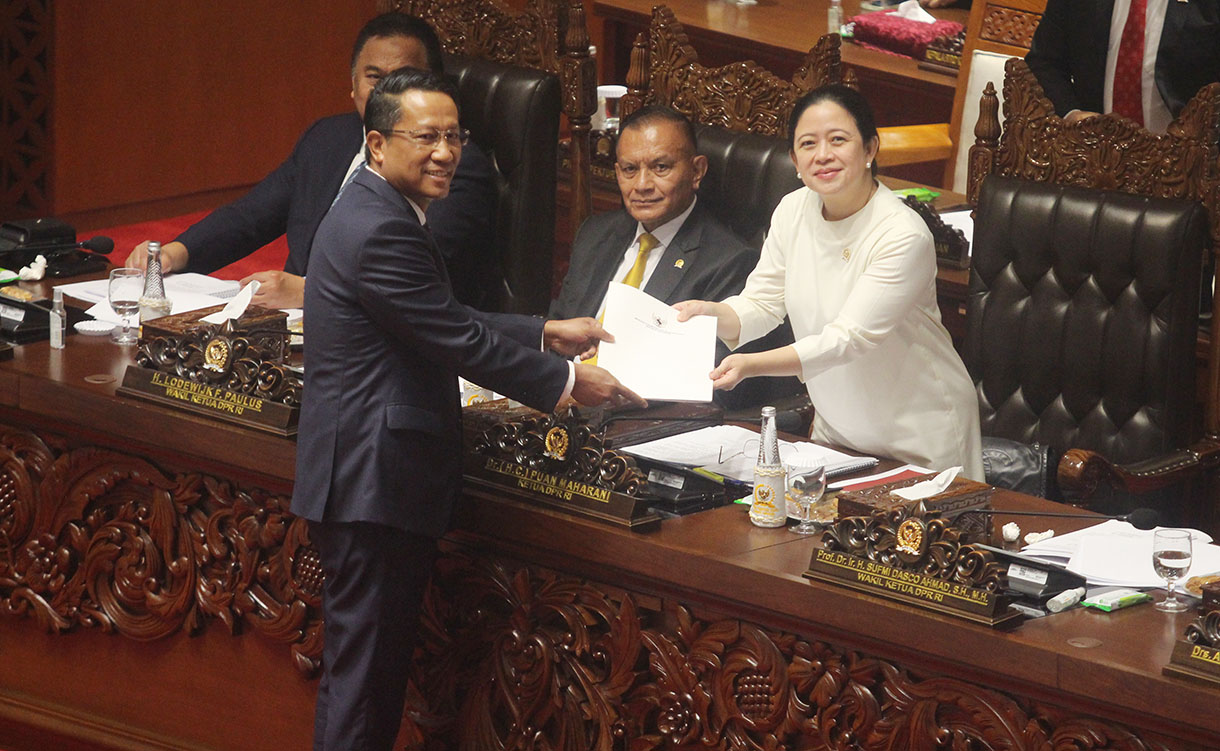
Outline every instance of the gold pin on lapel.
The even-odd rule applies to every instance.
[[[674,263],[674,267],[680,269],[684,268],[684,259],[679,258]]]
[[[842,259],[845,261],[849,261],[851,256],[852,252],[850,248],[845,248],[842,252]]]

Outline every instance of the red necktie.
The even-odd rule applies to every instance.
[[[1144,54],[1144,37],[1146,6],[1146,0],[1132,0],[1122,34],[1116,62],[1112,95],[1113,111],[1133,120],[1142,126],[1144,123],[1142,105],[1142,70]]]

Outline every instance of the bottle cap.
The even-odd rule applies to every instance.
[[[58,303],[62,302],[63,296],[62,289],[58,288],[53,288],[53,302]]]
[[[775,416],[776,410],[774,406],[763,406],[761,411],[762,417]]]

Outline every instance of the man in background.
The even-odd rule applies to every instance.
[[[364,133],[362,121],[367,98],[377,81],[390,72],[406,66],[443,73],[442,50],[434,30],[422,19],[393,11],[373,18],[358,33],[351,59],[351,96],[356,111],[328,117],[315,122],[301,137],[288,159],[243,197],[217,209],[162,248],[162,270],[209,273],[245,257],[286,233],[289,253],[283,270],[259,271],[242,280],[243,284],[257,278],[261,287],[252,302],[268,307],[301,307],[305,272],[316,229],[348,180],[364,163]],[[490,159],[474,144],[467,144],[448,197],[433,203],[428,213],[429,227],[450,269],[455,272],[454,288],[459,300],[475,302],[482,294],[471,271],[492,246],[496,197]],[[142,243],[130,253],[126,265],[141,268],[145,265],[147,243]]]
[[[1162,132],[1201,87],[1220,80],[1220,0],[1049,0],[1025,60],[1060,116],[1071,122],[1101,113],[1118,113],[1153,131]]]

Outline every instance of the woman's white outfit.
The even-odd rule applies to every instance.
[[[935,290],[936,262],[932,237],[923,220],[884,186],[879,186],[865,207],[843,221],[824,220],[820,195],[805,187],[784,197],[775,210],[759,262],[741,294],[725,300],[741,319],[740,339],[725,342],[732,349],[764,335],[790,316],[801,372],[815,410],[812,437],[815,441],[843,445],[871,455],[891,457],[937,470],[961,464],[965,476],[982,481],[983,473],[977,400],[973,384],[940,319]]]

